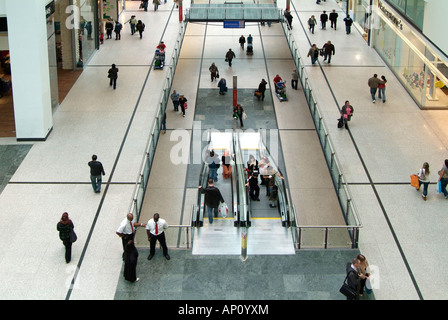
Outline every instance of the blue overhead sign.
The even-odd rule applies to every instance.
[[[223,21],[224,28],[245,28],[245,21],[243,20],[227,20]]]

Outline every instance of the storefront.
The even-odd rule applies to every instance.
[[[408,21],[402,20],[398,14],[392,8],[382,1],[377,1],[370,23],[371,27],[370,41],[371,46],[376,50],[413,98],[420,108],[425,109],[433,108],[442,109],[448,109],[448,71],[448,66],[447,59],[432,46]]]

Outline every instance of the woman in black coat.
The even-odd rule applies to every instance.
[[[108,77],[110,80],[110,86],[114,85],[113,86],[113,89],[116,89],[116,84],[118,76],[118,73],[119,69],[115,67],[117,66],[114,64],[113,63],[111,67],[108,71]]]
[[[64,212],[60,220],[57,224],[57,229],[59,232],[59,237],[61,241],[62,241],[65,247],[65,257],[66,263],[69,263],[71,260],[72,238],[71,240],[70,235],[73,229],[74,229],[74,225],[72,221],[69,217],[67,212]]]
[[[259,85],[258,90],[261,94],[261,99],[263,102],[265,95],[266,87],[267,81],[266,83],[265,79],[262,79],[260,84]]]
[[[138,251],[135,246],[133,241],[129,240],[126,246],[124,254],[124,276],[125,280],[132,282],[133,282],[139,281],[139,277],[138,279],[136,275],[136,270],[138,258]]]

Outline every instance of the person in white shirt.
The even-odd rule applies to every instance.
[[[134,238],[136,227],[145,227],[146,225],[147,224],[138,223],[133,221],[134,218],[132,213],[128,213],[126,217],[121,223],[119,227],[116,232],[117,235],[122,239],[123,251],[123,258],[124,256],[124,252],[128,242],[131,240],[134,240]]]
[[[158,213],[155,213],[152,220],[151,218],[146,225],[146,229],[148,237],[148,241],[150,242],[150,253],[148,257],[148,261],[152,259],[155,253],[155,246],[158,240],[162,248],[164,257],[168,260],[170,260],[170,256],[168,254],[168,248],[167,250],[165,235],[164,230],[168,228],[168,224],[165,220],[160,218]]]

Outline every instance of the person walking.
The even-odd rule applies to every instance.
[[[179,97],[180,97],[179,93],[176,92],[176,90],[173,90],[173,93],[171,95],[171,99],[173,103],[174,111],[178,112],[179,102]]]
[[[329,16],[329,19],[331,24],[331,28],[334,28],[335,31],[336,29],[338,14],[338,13],[333,9]]]
[[[225,202],[220,191],[217,187],[214,186],[214,182],[213,179],[208,179],[208,184],[206,188],[202,188],[202,186],[198,186],[198,188],[202,194],[205,194],[204,202],[207,208],[209,223],[212,224],[215,216],[216,218],[218,215],[218,207],[220,203],[224,203]]]
[[[121,40],[121,36],[122,24],[118,21],[115,22],[115,27],[114,29],[116,36],[115,40]]]
[[[441,182],[442,191],[445,197],[445,199],[448,199],[447,184],[448,186],[448,159],[445,159],[441,171],[440,169],[438,173],[440,178],[437,180]]]
[[[381,81],[378,87],[378,96],[380,100],[381,98],[384,104],[386,101],[386,97],[385,93],[386,85],[387,81],[384,75],[382,76],[381,77]]]
[[[423,185],[423,188],[422,197],[425,202],[427,199],[428,190],[428,186],[430,182],[430,173],[429,166],[428,162],[424,162],[422,166],[419,171],[418,176],[419,183],[420,187]],[[419,189],[419,188],[417,189],[418,191]]]
[[[346,129],[348,129],[348,121],[350,121],[352,116],[353,116],[354,108],[351,106],[349,101],[347,100],[344,105],[341,109],[341,117],[342,117],[345,128]]]
[[[95,193],[100,193],[101,189],[102,178],[101,175],[105,176],[105,172],[103,166],[101,162],[97,161],[97,155],[92,155],[92,160],[88,162],[88,166],[90,167],[90,174],[91,184],[93,189]]]
[[[152,2],[154,6],[154,11],[157,11],[158,9],[158,5],[159,7],[160,1],[158,0],[153,0]]]
[[[308,23],[309,29],[312,33],[313,35],[314,33],[315,25],[317,24],[317,20],[316,20],[314,15],[313,15],[308,19]]]
[[[307,57],[311,57],[311,61],[313,65],[314,65],[316,61],[318,61],[319,54],[319,50],[316,45],[317,44],[313,44],[309,51],[307,55]]]
[[[70,234],[72,233],[74,229],[74,225],[67,212],[64,212],[61,217],[60,221],[57,224],[57,231],[59,231],[59,237],[61,241],[62,241],[65,248],[65,258],[67,264],[71,261],[71,257],[73,238],[71,238]]]
[[[237,104],[233,109],[233,116],[235,120],[238,119],[239,119],[241,128],[244,127],[243,120],[243,116],[244,110],[241,105],[242,104]]]
[[[165,111],[162,118],[162,121],[161,126],[162,124],[161,130],[163,130],[164,135],[166,132],[166,120],[167,118],[166,111]]]
[[[213,62],[209,68],[211,79],[212,82],[216,80],[218,77],[219,79],[219,71],[217,67],[214,62]]]
[[[267,83],[265,79],[262,79],[258,87],[258,91],[260,92],[261,96],[261,101],[264,101],[266,88]]]
[[[206,163],[208,164],[209,170],[209,179],[213,179],[215,182],[218,181],[218,177],[217,172],[220,166],[220,160],[213,150],[212,149],[209,153],[209,154],[206,159]]]
[[[376,93],[381,82],[381,80],[379,79],[377,74],[374,74],[373,77],[369,78],[368,83],[369,89],[370,87],[370,92],[373,104],[374,103],[376,102]]]
[[[108,78],[110,79],[109,83],[111,87],[112,85],[114,90],[116,89],[116,85],[118,76],[119,69],[117,68],[115,64],[112,64],[110,69],[108,71]]]
[[[112,33],[114,29],[113,20],[107,20],[105,24],[106,33],[107,37],[106,39],[112,39]]]
[[[289,10],[285,10],[284,15],[285,19],[287,20],[287,24],[288,30],[292,29],[292,23],[293,17],[290,12]]]
[[[231,68],[232,65],[232,60],[237,57],[236,56],[234,52],[230,49],[229,49],[225,56],[225,58]]]
[[[148,11],[148,4],[149,0],[142,0],[142,8],[145,10],[143,11]]]
[[[129,241],[134,240],[136,229],[138,227],[144,227],[147,225],[139,223],[133,221],[134,217],[132,213],[128,213],[125,218],[121,223],[119,227],[116,232],[117,236],[121,238],[122,242],[123,252],[122,256],[124,260],[125,250],[127,245]]]
[[[185,95],[180,95],[178,102],[180,107],[181,107],[181,111],[183,115],[184,118],[185,116],[186,111],[185,111],[187,107],[187,99],[183,96]]]
[[[168,260],[170,260],[170,257],[168,253],[168,249],[166,243],[166,239],[164,231],[169,227],[166,221],[160,217],[159,213],[155,213],[152,219],[150,219],[146,225],[147,236],[150,243],[150,253],[147,259],[150,260],[152,259],[155,253],[155,249],[156,243],[158,240],[163,252],[163,256]]]
[[[240,38],[239,37],[239,42],[241,49],[245,50],[244,49],[244,45],[246,42],[246,40],[244,36],[242,34]]]
[[[136,269],[137,268],[138,256],[139,256],[137,248],[136,248],[133,240],[129,240],[126,244],[126,245],[124,253],[124,271],[123,275],[125,279],[126,280],[130,282],[138,282],[139,280]]]
[[[343,19],[345,23],[346,29],[346,33],[347,35],[351,33],[351,27],[353,23],[353,21],[351,17],[349,16],[351,15],[347,15],[346,18]]]
[[[226,83],[226,82],[225,78],[221,78],[220,81],[219,81],[217,86],[219,87],[219,93],[220,95],[224,95],[228,90]]]
[[[330,65],[331,61],[331,57],[335,54],[335,48],[331,41],[326,41],[328,42],[324,44],[322,49],[324,54],[324,61],[327,61]],[[328,57],[328,62],[327,60]]]
[[[130,24],[131,34],[132,36],[136,31],[137,19],[135,18],[136,16],[134,15],[133,14],[129,20],[125,22],[125,24],[128,23]]]
[[[248,46],[251,45],[253,45],[253,38],[251,34],[249,34],[249,36],[247,38],[247,42]]]
[[[326,28],[326,24],[328,20],[328,15],[325,10],[324,10],[322,14],[320,16],[321,26],[322,30],[325,30]]]
[[[291,87],[296,90],[297,90],[298,80],[299,77],[298,76],[297,70],[294,68],[292,72],[292,74]]]
[[[142,35],[145,29],[145,24],[140,20],[139,19],[136,25],[136,29],[139,33],[140,37],[140,39],[142,39]]]

